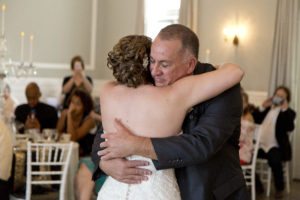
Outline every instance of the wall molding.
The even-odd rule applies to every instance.
[[[98,6],[98,0],[92,0],[91,7],[92,12],[91,13],[91,25],[90,44],[90,54],[89,61],[88,65],[85,65],[85,70],[91,70],[91,71],[95,70],[96,56],[97,33],[97,26]],[[70,69],[70,64],[68,63],[54,63],[34,62],[33,65],[39,69],[43,69],[68,70]],[[30,63],[29,62],[25,62],[23,63],[27,66],[29,66]],[[13,62],[13,64],[15,64],[17,66],[21,63],[17,62]]]
[[[258,106],[262,105],[262,103],[266,100],[268,96],[268,92],[266,91],[246,91],[247,95],[248,93],[249,99],[249,103],[256,105],[254,106]]]
[[[57,78],[35,77],[29,77],[27,78],[23,77],[17,78],[9,77],[5,79],[5,82],[10,86],[11,90],[11,95],[17,102],[15,103],[19,104],[26,103],[27,101],[25,95],[25,90],[27,85],[31,82],[35,82],[39,85],[42,95],[40,99],[43,102],[47,102],[47,99],[50,98],[55,99],[59,102],[61,99],[61,90],[62,86],[63,78]],[[108,81],[110,81],[107,79],[93,79],[93,87],[92,96],[94,97],[99,96],[102,85]]]

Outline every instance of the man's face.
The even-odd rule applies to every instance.
[[[40,95],[40,92],[36,89],[28,89],[30,90],[26,91],[26,95],[29,106],[33,108],[34,107],[38,104]]]
[[[190,64],[187,58],[187,52],[180,52],[182,44],[180,40],[161,40],[158,35],[153,42],[151,47],[150,60],[150,70],[156,86],[166,86],[187,75],[193,72],[194,67],[191,69]]]

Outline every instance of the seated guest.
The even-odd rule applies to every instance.
[[[15,102],[14,101],[11,97],[10,94],[10,89],[9,85],[6,84],[4,90],[4,99],[5,99],[2,111],[2,114],[5,120],[10,120],[14,115]]]
[[[62,92],[65,96],[63,101],[62,104],[63,108],[67,108],[70,102],[70,94],[75,90],[79,88],[85,89],[88,93],[91,93],[93,85],[92,79],[88,76],[85,76],[84,71],[84,63],[81,57],[80,56],[76,56],[72,58],[71,63],[71,68],[73,72],[72,76],[68,76],[64,78],[62,88]]]
[[[60,135],[63,133],[67,133],[71,134],[71,140],[79,142],[80,146],[80,156],[85,156],[90,154],[91,147],[89,145],[91,140],[91,146],[93,141],[95,130],[92,134],[91,132],[95,127],[95,121],[91,116],[91,112],[93,108],[93,103],[91,97],[85,90],[81,89],[76,89],[71,95],[71,101],[68,109],[63,110],[57,124],[57,129]]]
[[[261,129],[262,133],[260,141],[260,148],[258,153],[258,157],[267,159],[273,173],[276,191],[275,197],[280,199],[283,195],[284,185],[283,176],[282,161],[287,161],[291,160],[291,147],[289,139],[289,132],[294,130],[294,120],[296,116],[295,111],[289,108],[289,104],[291,97],[290,90],[284,86],[279,86],[275,91],[273,97],[270,98],[264,101],[263,106],[253,112],[253,116],[256,123],[261,124]],[[258,181],[257,186],[262,189],[262,186],[259,179],[256,180]]]
[[[254,130],[255,126],[254,124],[254,120],[251,113],[250,114],[248,99],[248,95],[243,91],[242,90],[243,110],[243,111],[241,119],[241,132],[239,140],[239,144],[240,148],[239,151],[240,161],[241,165],[250,163],[252,157],[253,151],[253,144]]]
[[[55,129],[56,127],[58,117],[57,116],[57,112],[55,108],[51,106],[41,102],[39,102],[39,98],[41,97],[41,93],[39,88],[37,84],[33,82],[32,82],[27,85],[25,94],[28,102],[27,104],[20,105],[16,108],[15,113],[16,121],[20,122],[24,124],[24,127],[20,128],[18,131],[21,133],[29,129],[37,129],[40,133],[44,128],[48,128]]]
[[[94,183],[92,180],[92,173],[94,169],[94,166],[90,156],[91,151],[93,142],[96,125],[94,120],[90,114],[93,108],[93,104],[92,99],[88,92],[82,89],[76,89],[71,95],[71,101],[68,109],[64,109],[61,114],[60,118],[57,125],[57,129],[60,134],[65,133],[71,134],[71,140],[79,142],[79,152],[81,159],[79,163],[79,169],[75,177],[74,183],[74,187],[75,195],[76,199],[90,199],[94,187]]]
[[[0,193],[1,197],[0,199],[5,200],[9,200],[10,185],[8,180],[11,175],[12,163],[13,153],[13,149],[11,137],[10,133],[6,125],[0,117]]]

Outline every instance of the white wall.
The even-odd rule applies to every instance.
[[[200,0],[199,23],[200,53],[200,60],[205,61],[205,49],[211,49],[210,61],[211,63],[218,64],[227,61],[234,62],[238,64],[244,69],[246,73],[242,83],[243,87],[247,90],[267,91],[271,61],[272,45],[275,19],[276,5],[277,0],[226,0],[222,1],[216,0]],[[236,47],[230,42],[224,42],[223,29],[230,24],[234,25],[237,24],[245,25],[247,29],[245,37],[240,39],[240,44]]]
[[[111,72],[106,66],[108,53],[118,41],[122,37],[131,34],[135,34],[136,15],[137,3],[138,0],[125,0],[127,1],[119,0],[99,0],[98,32],[97,55],[97,77],[100,78],[108,79],[112,78]]]
[[[35,34],[34,47],[34,53],[33,57],[35,63],[48,63],[51,67],[44,68],[37,64],[38,69],[38,73],[37,77],[54,77],[61,78],[70,74],[69,63],[72,57],[77,54],[82,55],[86,65],[90,65],[92,21],[93,2],[97,2],[96,29],[96,39],[95,68],[91,70],[86,70],[86,73],[95,79],[111,79],[111,72],[107,69],[106,64],[107,53],[111,50],[114,44],[123,36],[135,33],[135,27],[137,3],[138,0],[75,0],[53,0],[49,1],[31,0],[4,0],[0,2],[6,4],[6,36],[9,50],[8,55],[15,61],[20,61],[20,46],[21,40],[20,34],[23,30],[26,34],[25,45],[25,61],[28,61],[29,39],[30,34]],[[63,67],[59,67],[53,68],[55,64],[66,65]]]
[[[206,48],[211,50],[210,63],[217,64],[227,61],[237,62],[247,73],[242,83],[246,90],[266,91],[268,87],[272,45],[275,19],[276,0],[200,0],[199,9],[199,20],[200,60],[204,61]],[[93,0],[53,0],[49,1],[31,0],[2,0],[6,5],[6,32],[9,48],[9,56],[15,60],[19,60],[20,52],[20,32],[23,31],[27,34],[35,34],[34,49],[34,58],[35,62],[54,63],[60,63],[68,66],[72,56],[76,54],[82,55],[86,63],[90,65],[91,43],[91,32],[92,6]],[[123,36],[135,33],[137,10],[137,0],[97,0],[96,46],[95,69],[87,70],[87,74],[96,79],[112,79],[111,73],[106,66],[107,53],[111,50],[114,44]],[[224,41],[223,30],[227,24],[233,24],[237,22],[247,27],[246,37],[241,39],[238,47]],[[70,73],[70,69],[44,69],[38,68],[38,77],[62,77]],[[25,43],[26,47],[25,58],[28,58],[29,41],[28,37]]]
[[[61,93],[62,79],[58,78],[36,77],[34,78],[17,78],[19,79],[13,78],[7,78],[6,81],[10,86],[11,88],[11,95],[16,102],[17,105],[25,103],[27,103],[25,92],[26,86],[31,82],[36,82],[39,86],[40,90],[42,94],[40,101],[47,103],[48,99],[50,98],[58,103],[62,100],[61,97]],[[101,86],[108,80],[100,79],[94,79],[93,82],[93,86],[92,96],[95,97],[99,97]]]
[[[70,0],[53,0],[49,1],[29,0],[20,1],[16,0],[4,0],[6,7],[5,17],[6,35],[9,50],[8,55],[15,61],[20,61],[21,38],[20,33],[25,32],[25,42],[24,55],[25,61],[28,61],[29,53],[29,36],[34,34],[34,48],[33,57],[35,62],[68,64],[71,57],[80,53],[89,65],[90,47],[91,18],[92,0],[86,1],[80,0],[76,1]]]

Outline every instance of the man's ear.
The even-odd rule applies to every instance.
[[[194,57],[191,57],[188,63],[188,74],[192,74],[194,70],[197,63],[197,59],[193,56]]]

